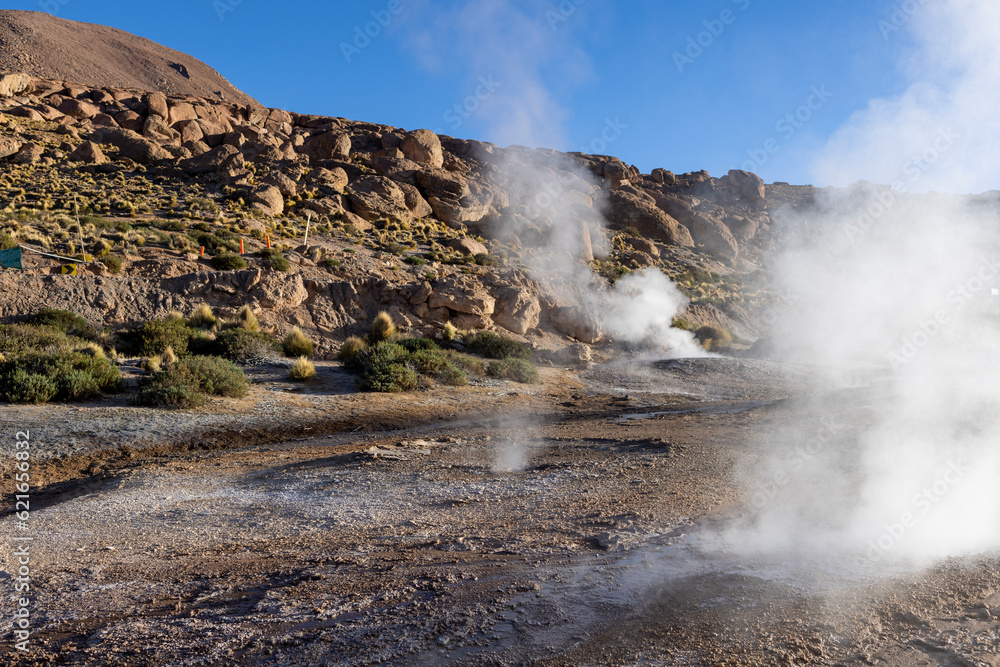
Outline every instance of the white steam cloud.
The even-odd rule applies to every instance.
[[[598,6],[576,2],[559,4],[541,1],[484,0],[447,7],[431,0],[421,0],[418,14],[435,17],[425,30],[416,30],[408,42],[428,69],[462,66],[470,83],[486,78],[497,83],[487,99],[476,105],[475,118],[489,128],[489,138],[499,145],[515,145],[503,152],[495,179],[511,202],[492,231],[524,246],[522,258],[531,275],[564,306],[571,309],[564,317],[575,321],[585,343],[598,333],[623,341],[648,344],[665,350],[672,356],[705,355],[690,333],[670,328],[671,320],[687,306],[687,299],[656,269],[638,272],[620,280],[614,289],[594,276],[586,262],[592,254],[599,257],[608,252],[603,213],[604,195],[600,181],[572,157],[549,150],[529,150],[522,146],[564,149],[568,146],[563,125],[569,114],[557,98],[585,82],[591,74],[588,56],[573,42],[576,31],[586,25],[587,14]]]
[[[836,133],[817,162],[819,179],[840,183],[863,176],[895,188],[861,183],[845,190],[823,191],[810,211],[786,212],[781,221],[789,228],[803,230],[776,260],[775,277],[793,303],[775,325],[774,338],[789,357],[818,365],[817,402],[805,405],[797,424],[773,435],[768,457],[746,476],[757,512],[751,527],[733,531],[730,544],[767,551],[847,552],[877,562],[924,562],[1000,548],[1000,317],[996,290],[1000,285],[1000,192],[977,196],[904,194],[912,190],[983,191],[1000,183],[1000,127],[988,117],[999,100],[1000,44],[993,35],[1000,7],[987,0],[927,0],[911,18],[910,26],[920,49],[903,63],[914,82],[899,98],[874,101]],[[860,382],[850,393],[835,391]]]

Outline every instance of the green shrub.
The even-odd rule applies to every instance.
[[[28,323],[37,326],[46,326],[69,335],[89,340],[94,340],[98,337],[96,329],[81,317],[69,311],[51,308],[41,310],[28,319]]]
[[[327,257],[322,260],[322,263],[329,268],[335,268],[341,266],[341,261],[335,258],[331,257]]]
[[[680,317],[674,317],[672,320],[671,327],[676,328],[683,330],[694,332],[697,328],[694,324],[684,318]]]
[[[432,339],[426,338],[408,338],[398,341],[398,344],[411,353],[417,352],[423,350],[435,350],[440,349],[436,342]]]
[[[10,359],[0,364],[0,395],[10,402],[45,402],[51,400],[84,400],[99,394],[103,391],[112,392],[121,391],[122,379],[120,372],[110,361],[83,352],[64,350],[31,353],[15,359]]]
[[[11,249],[17,247],[18,243],[9,233],[4,233],[0,235],[0,250],[4,250]]]
[[[117,255],[106,255],[99,258],[99,261],[105,265],[112,274],[120,274],[124,266],[124,258]]]
[[[496,266],[499,262],[498,258],[492,255],[485,253],[479,253],[474,256],[474,260],[476,264],[483,266]]]
[[[263,259],[262,263],[268,267],[278,271],[286,271],[290,268],[290,264],[288,260],[280,251],[275,248],[266,248],[256,253]]]
[[[451,386],[463,386],[467,384],[467,378],[465,373],[449,360],[441,349],[423,349],[410,354],[409,363],[418,373],[432,378],[443,384]]]
[[[136,356],[149,357],[162,354],[168,346],[173,348],[176,355],[183,356],[188,352],[189,339],[194,335],[194,331],[182,321],[151,321],[125,332],[122,336],[127,352]]]
[[[249,389],[249,384],[242,370],[230,361],[216,357],[195,356],[184,359],[153,373],[142,385],[140,391],[133,399],[133,404],[142,405],[181,408],[197,407],[204,404],[208,395],[224,396],[239,398],[245,396]]]
[[[15,368],[0,376],[0,398],[9,403],[27,403],[36,404],[49,402],[56,396],[58,389],[55,382],[50,378],[42,374],[29,372],[21,368]]]
[[[508,358],[499,360],[491,361],[486,368],[486,373],[491,377],[509,380],[521,383],[536,383],[539,377],[537,369],[532,363],[526,360],[517,358]]]
[[[253,331],[239,327],[221,331],[209,347],[212,354],[239,363],[244,363],[269,358],[276,352],[276,342],[270,335],[260,331]]]
[[[345,341],[338,353],[338,359],[347,364],[355,358],[357,354],[368,347],[367,342],[362,338],[355,336],[350,336]]]
[[[729,349],[733,341],[732,336],[729,332],[722,328],[710,325],[705,325],[698,328],[694,333],[696,338],[706,350],[713,351],[719,351]]]
[[[420,266],[428,264],[427,260],[421,257],[413,255],[409,255],[403,260],[412,265],[416,266]]]
[[[224,239],[217,235],[206,231],[196,231],[190,231],[189,236],[194,242],[196,246],[204,246],[207,252],[213,255],[218,255],[227,251],[235,253],[239,251],[239,242],[231,239]]]
[[[238,270],[245,269],[247,265],[246,261],[239,255],[231,253],[222,253],[212,257],[210,261],[213,268],[220,271]]]
[[[482,331],[466,336],[464,341],[467,349],[471,352],[493,359],[528,359],[531,355],[530,349],[525,345],[509,339],[502,337],[495,333],[487,331]]]
[[[387,365],[393,363],[404,363],[409,359],[409,354],[404,348],[397,344],[388,342],[382,342],[358,351],[355,355],[344,363],[346,370],[355,373],[364,373],[379,365]]]
[[[282,348],[283,352],[286,357],[307,357],[312,354],[314,347],[312,342],[299,327],[295,326],[286,336],[282,342]]]
[[[401,363],[389,363],[375,366],[358,376],[355,381],[355,386],[361,391],[384,392],[393,393],[414,390],[417,386],[417,374],[411,369]]]

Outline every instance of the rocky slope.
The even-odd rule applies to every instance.
[[[84,83],[89,86],[102,87],[112,86],[162,91],[169,94],[192,95],[244,104],[253,103],[253,99],[234,87],[216,71],[204,63],[188,55],[120,30],[104,26],[60,19],[47,13],[9,10],[0,10],[0,71],[14,71],[45,78]]]
[[[2,230],[9,242],[34,243],[68,256],[85,251],[123,256],[128,278],[52,278],[47,290],[32,290],[29,276],[5,272],[0,314],[11,317],[42,303],[60,302],[100,323],[114,325],[207,301],[223,308],[250,302],[275,314],[273,325],[296,323],[336,340],[384,307],[403,325],[430,331],[450,321],[461,329],[501,327],[517,335],[562,337],[592,344],[608,337],[592,302],[579,294],[580,268],[597,281],[586,289],[606,292],[616,278],[643,267],[657,267],[676,279],[694,301],[689,313],[694,322],[720,323],[752,340],[756,333],[752,310],[765,295],[746,278],[757,274],[756,258],[768,243],[772,211],[789,197],[772,197],[756,175],[735,171],[718,180],[704,173],[676,175],[661,168],[647,175],[613,157],[512,148],[338,118],[311,116],[193,96],[110,87],[90,87],[13,72],[0,78],[0,158],[5,162],[0,184],[7,202]],[[225,245],[208,249],[210,255],[245,241],[247,253],[274,239],[297,265],[276,296],[257,293],[261,273],[204,275],[209,266],[190,251],[204,244],[204,234]],[[184,274],[198,289],[157,282]],[[566,270],[545,273],[540,283],[538,268],[563,264]],[[107,273],[101,265],[91,264],[85,272]],[[308,223],[310,246],[301,244]],[[37,270],[57,271],[42,261]],[[154,282],[139,286],[140,275]]]

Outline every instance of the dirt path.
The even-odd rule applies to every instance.
[[[0,664],[221,665],[513,664],[744,665],[775,664],[1000,665],[998,559],[952,561],[926,573],[877,574],[847,563],[747,560],[713,546],[711,536],[721,522],[747,513],[748,501],[733,471],[758,455],[758,441],[794,414],[785,396],[798,388],[799,374],[751,362],[711,361],[653,364],[638,370],[608,365],[577,376],[550,368],[544,385],[475,387],[461,393],[418,394],[393,404],[372,397],[354,416],[329,415],[325,434],[240,443],[218,440],[216,448],[154,448],[114,460],[99,482],[65,481],[32,508],[32,650],[25,656],[4,645]],[[346,428],[346,419],[367,420],[381,414],[380,430]],[[295,397],[313,409],[321,402],[351,400],[346,396]],[[5,517],[4,549],[14,550],[12,517]],[[388,431],[421,415],[421,424]]]

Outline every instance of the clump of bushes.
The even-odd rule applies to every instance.
[[[527,346],[489,331],[481,331],[464,336],[464,342],[466,347],[470,352],[493,359],[530,359],[531,351]]]
[[[705,350],[712,351],[722,351],[730,348],[733,341],[732,335],[724,329],[711,325],[703,325],[694,331],[695,337]]]
[[[124,266],[124,258],[117,255],[106,255],[99,258],[99,261],[106,266],[110,273],[115,274],[120,274]]]
[[[172,320],[146,322],[123,333],[121,337],[124,345],[124,351],[135,356],[148,357],[160,355],[170,346],[179,357],[187,354],[189,342],[195,332],[182,320],[170,319]]]
[[[0,398],[10,403],[42,403],[54,400],[85,400],[105,392],[112,393],[122,390],[122,377],[118,369],[106,359],[75,350],[62,349],[55,351],[34,353],[16,358],[10,358],[0,364]]]
[[[245,269],[247,265],[246,261],[239,255],[233,253],[226,252],[213,256],[210,261],[213,268],[220,271],[239,270]]]
[[[28,319],[28,323],[37,326],[45,326],[62,332],[68,335],[90,340],[96,339],[97,335],[96,329],[80,316],[69,311],[51,308],[41,310]]]
[[[491,361],[486,367],[486,374],[491,377],[508,380],[520,383],[536,383],[539,377],[537,369],[531,362],[524,359],[516,358],[508,358]]]
[[[263,265],[278,271],[287,271],[291,265],[288,260],[277,248],[266,248],[261,250],[257,254],[262,260]]]
[[[219,332],[213,341],[208,344],[208,351],[212,354],[239,363],[244,363],[269,358],[277,352],[275,339],[264,331],[247,329],[242,327],[233,327]]]
[[[222,396],[240,398],[246,395],[249,389],[249,383],[242,370],[232,362],[218,357],[204,356],[192,356],[177,361],[171,364],[164,364],[160,370],[154,371],[148,379],[144,381],[139,392],[133,399],[133,403],[137,405],[177,408],[190,408],[204,405],[208,396]]]
[[[286,357],[308,357],[312,354],[314,347],[313,343],[297,325],[285,336],[282,342],[282,348],[283,352]]]

